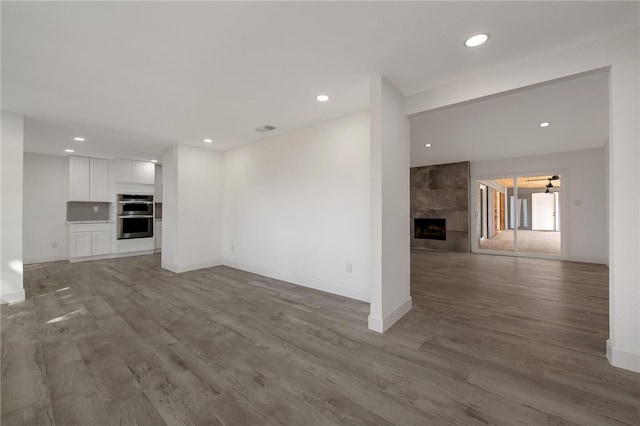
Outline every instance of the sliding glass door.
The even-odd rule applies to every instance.
[[[558,257],[562,254],[560,221],[561,195],[561,178],[559,174],[536,175],[509,177],[499,177],[477,181],[476,192],[476,231],[478,251],[528,255]]]

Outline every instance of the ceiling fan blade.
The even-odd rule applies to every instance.
[[[550,181],[555,180],[559,180],[560,178],[560,176],[558,175],[554,175],[552,176],[547,178],[533,179],[527,179],[527,181],[541,181],[548,180]]]

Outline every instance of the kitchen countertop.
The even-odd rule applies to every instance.
[[[67,224],[84,224],[103,223],[113,223],[113,221],[109,220],[89,220],[85,221],[66,221]]]

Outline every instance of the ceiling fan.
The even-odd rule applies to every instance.
[[[551,182],[550,180],[549,182],[546,186],[545,194],[546,192],[547,194],[551,192],[550,189],[554,187],[552,183]]]
[[[559,180],[560,178],[560,176],[558,175],[554,175],[548,178],[534,179],[529,179],[526,181],[538,181],[549,180],[549,182],[553,181],[554,180]]]
[[[548,180],[548,182],[545,186],[546,188],[545,193],[551,193],[550,189],[555,187],[554,186],[551,182],[555,180],[559,180],[561,176],[557,175],[552,176],[548,178],[536,179],[529,179],[526,181],[541,181]]]

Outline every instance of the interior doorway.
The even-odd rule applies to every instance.
[[[557,197],[557,193],[532,193],[532,230],[545,231],[556,231]]]
[[[533,175],[509,177],[499,177],[477,181],[476,186],[476,220],[477,250],[481,252],[530,256],[560,258],[562,254],[561,214],[562,180],[558,173],[546,175]]]

